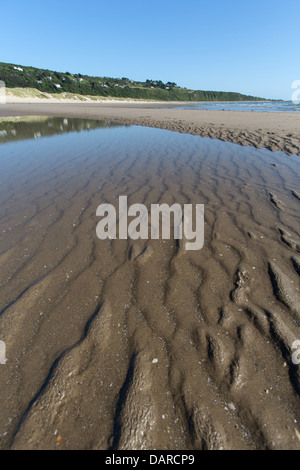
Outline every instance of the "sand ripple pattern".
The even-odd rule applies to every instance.
[[[300,242],[299,159],[276,153],[171,132],[132,126],[41,140],[34,144],[5,144],[0,149],[4,159],[1,189],[1,295],[0,336],[6,342],[8,362],[0,370],[0,443],[4,449],[300,449],[300,372],[291,360],[293,340],[300,339]],[[205,203],[205,245],[201,251],[185,251],[183,242],[160,240],[125,240],[101,241],[96,238],[96,206],[104,202],[115,203],[119,195],[127,195],[130,203]]]

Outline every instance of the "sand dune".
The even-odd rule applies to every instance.
[[[164,131],[131,127],[107,130],[91,141],[83,134],[56,142],[55,147],[42,138],[34,148],[19,145],[14,156],[14,173],[4,167],[0,192],[2,225],[1,240],[1,338],[7,343],[7,366],[1,366],[0,383],[1,396],[0,435],[2,448],[27,449],[300,449],[299,369],[291,361],[291,344],[300,337],[299,246],[299,176],[299,158],[238,146]],[[201,251],[185,251],[183,242],[171,240],[98,240],[95,234],[97,205],[102,202],[114,203],[120,194],[127,194],[130,204],[137,202],[147,205],[156,202],[205,203],[205,245]]]

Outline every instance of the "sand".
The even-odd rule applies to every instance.
[[[128,128],[126,136],[112,147],[113,159],[104,149],[100,166],[94,147],[88,141],[84,152],[57,144],[33,171],[31,166],[38,155],[24,154],[19,142],[20,155],[14,157],[15,173],[2,168],[1,201],[1,298],[0,333],[7,346],[8,361],[0,370],[0,396],[2,405],[0,415],[0,441],[2,449],[300,449],[299,367],[293,364],[291,358],[293,341],[300,338],[300,218],[299,157],[262,151],[258,159],[254,149],[214,142],[170,132],[160,141],[160,130],[141,141],[133,128]],[[131,202],[205,203],[205,247],[200,251],[186,252],[183,242],[157,240],[119,240],[100,242],[95,235],[95,209],[100,202],[114,202],[121,192],[127,194]],[[103,117],[176,129],[189,134],[189,126],[205,127],[205,122],[213,122],[215,131],[222,122],[241,133],[257,134],[256,126],[270,131],[296,133],[298,116],[253,113],[197,112],[114,105],[18,105],[1,106],[1,115],[50,115]]]
[[[235,111],[187,110],[171,109],[178,105],[178,103],[113,102],[93,103],[49,103],[40,101],[30,103],[18,102],[0,106],[0,116],[35,115],[82,117],[113,120],[125,123],[161,128],[184,133],[188,133],[235,143],[245,146],[249,145],[258,148],[266,148],[272,151],[282,151],[289,155],[296,154],[300,155],[300,114],[292,113],[246,112]],[[169,109],[159,109],[165,105],[172,107]]]
[[[107,102],[112,103],[120,103],[124,102],[129,103],[140,102],[138,103],[156,102],[153,100],[146,100],[123,98],[115,99],[109,96],[105,96],[83,95],[71,93],[70,92],[54,93],[43,92],[37,89],[31,88],[5,88],[5,103],[21,103],[25,104],[40,103],[64,104],[71,103],[103,103]]]

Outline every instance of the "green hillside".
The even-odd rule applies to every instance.
[[[179,87],[176,83],[172,82],[163,83],[161,80],[147,80],[143,82],[134,81],[127,78],[94,77],[86,75],[58,72],[32,67],[4,63],[0,63],[0,80],[5,82],[6,87],[11,88],[21,87],[22,88],[35,88],[42,92],[57,93],[68,92],[83,95],[100,96],[118,98],[127,98],[172,101],[252,101],[263,100],[261,98],[230,92],[211,91],[191,90]]]

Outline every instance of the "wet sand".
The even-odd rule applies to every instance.
[[[266,148],[272,151],[282,151],[289,155],[296,154],[300,155],[300,114],[292,113],[221,111],[172,109],[172,106],[177,107],[179,103],[118,103],[57,103],[11,103],[0,106],[0,116],[35,115],[82,117],[97,119],[107,119],[126,123],[171,130],[235,143],[245,146],[249,145],[258,148]],[[161,106],[170,106],[171,109],[160,109]]]
[[[12,155],[5,143],[0,150],[7,152],[8,163],[2,167],[1,199],[1,293],[0,338],[6,342],[8,362],[0,370],[0,437],[3,449],[300,449],[300,369],[291,362],[292,342],[300,337],[300,215],[299,158],[156,129],[124,127],[105,130],[92,140],[87,133],[38,140],[33,148],[29,142],[18,142]],[[97,205],[104,202],[115,203],[120,194],[128,195],[130,205],[137,202],[147,205],[156,202],[205,203],[205,245],[201,251],[185,251],[183,242],[171,240],[98,240],[95,234]],[[72,106],[63,112],[68,115],[80,112]],[[154,110],[167,117],[173,110]],[[83,114],[97,113],[88,107]]]

